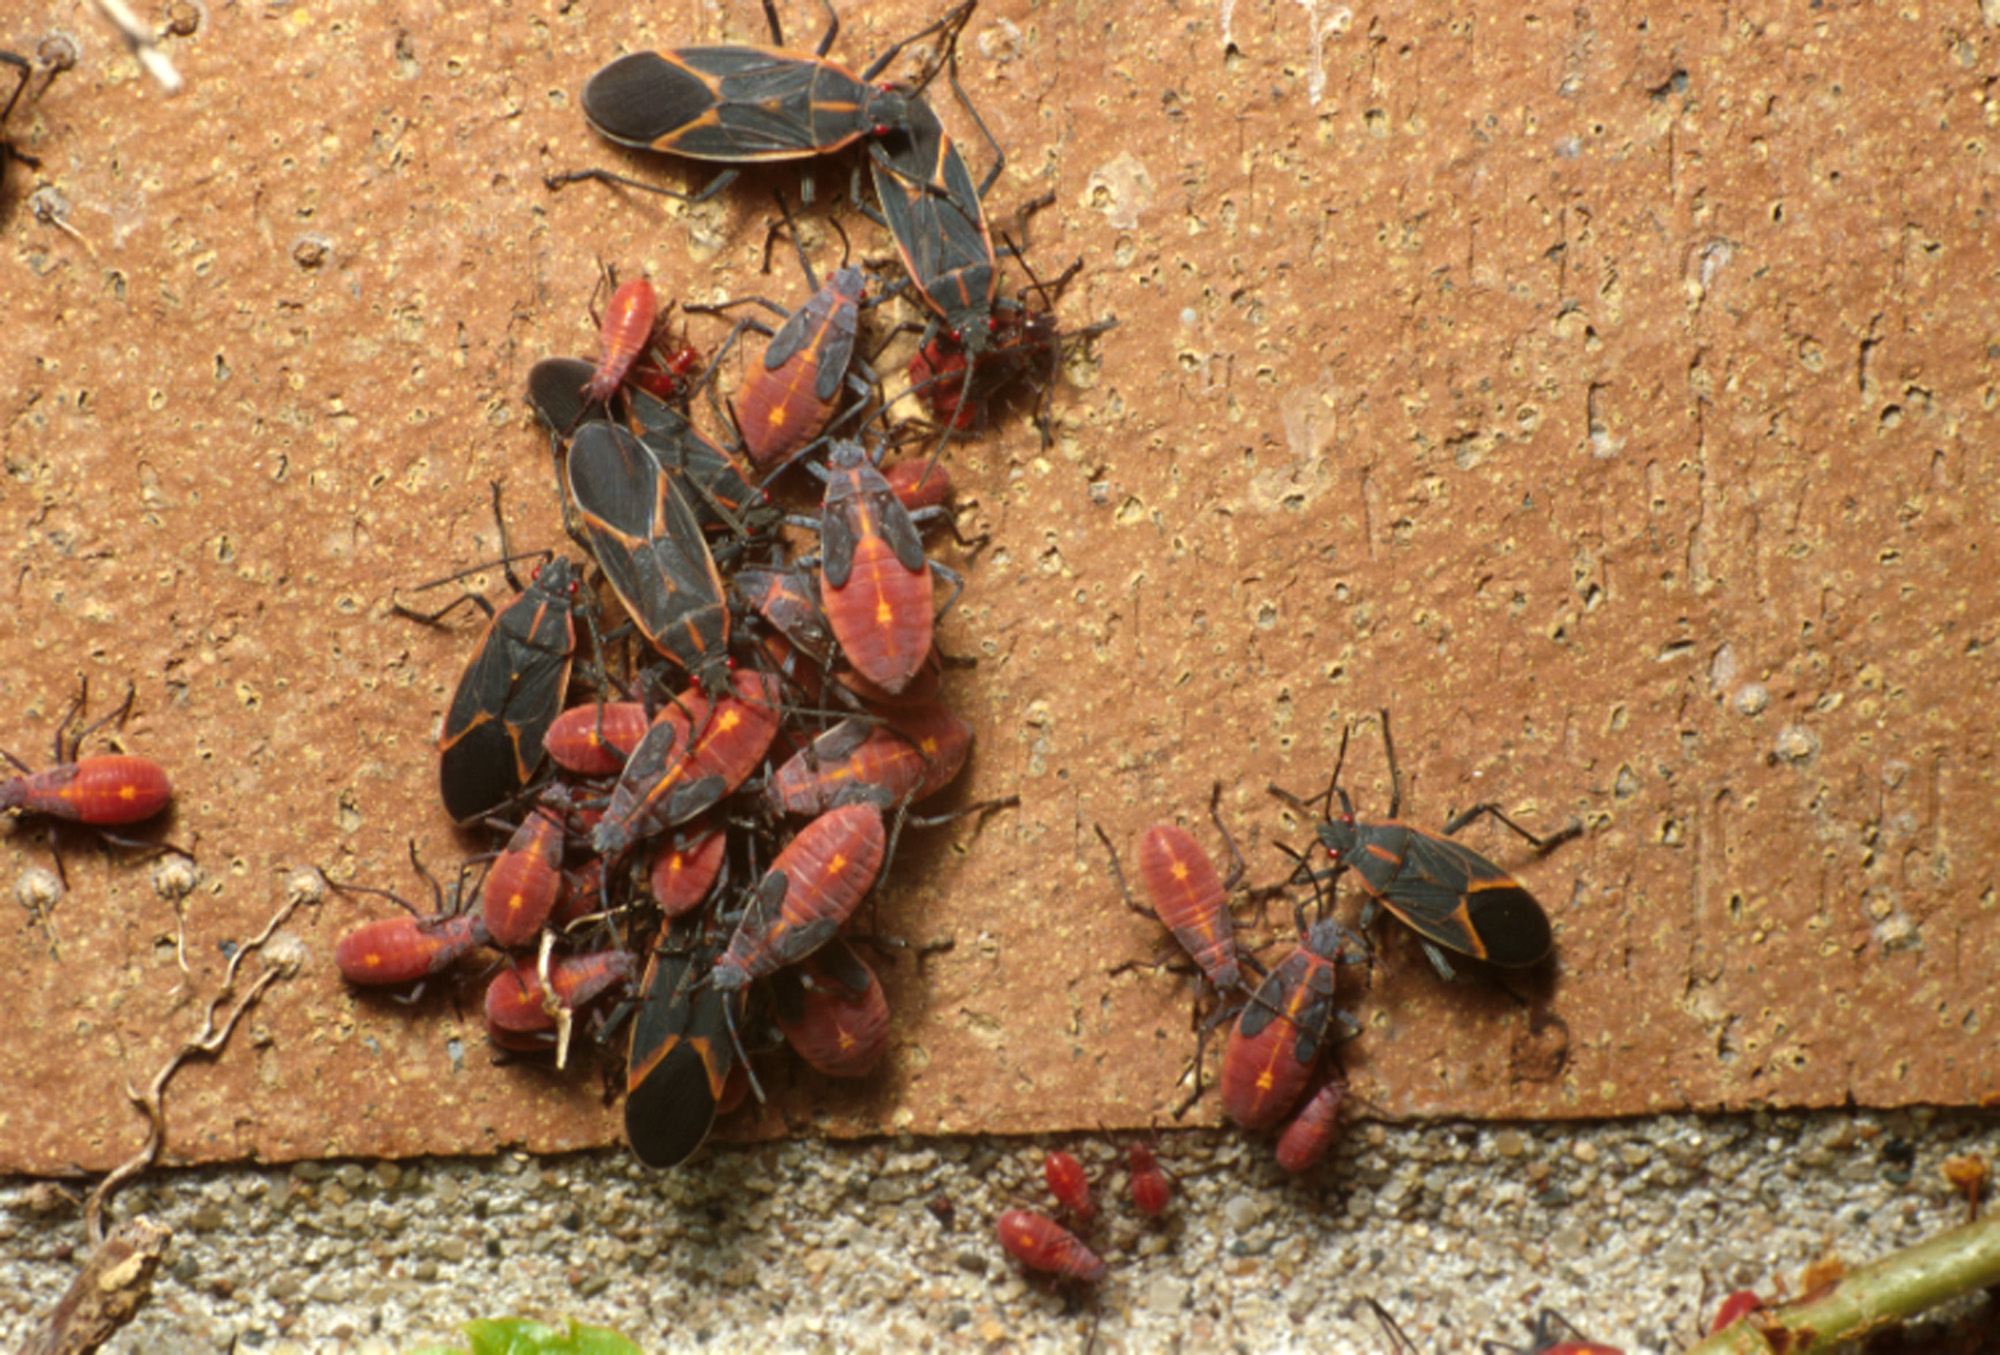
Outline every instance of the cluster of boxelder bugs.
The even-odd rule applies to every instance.
[[[996,1234],[1003,1248],[1025,1269],[1064,1282],[1093,1286],[1109,1272],[1107,1264],[1085,1240],[1100,1213],[1085,1166],[1069,1152],[1054,1150],[1044,1158],[1043,1177],[1048,1190],[1057,1203],[1060,1218],[1019,1207],[1002,1213],[995,1222]],[[1171,1202],[1171,1179],[1148,1144],[1134,1142],[1126,1151],[1127,1198],[1148,1220],[1160,1220]]]
[[[955,65],[957,41],[974,8],[971,0],[886,51],[858,75],[826,57],[840,25],[829,4],[829,26],[811,54],[787,49],[770,0],[763,3],[773,46],[722,45],[629,53],[594,74],[580,99],[591,126],[614,144],[731,166],[693,195],[596,169],[550,175],[550,187],[592,178],[696,203],[734,181],[738,166],[813,159],[865,147],[877,205],[862,203],[855,174],[855,206],[890,232],[905,274],[871,299],[864,270],[843,266],[823,287],[805,264],[811,298],[795,311],[762,298],[744,298],[782,318],[775,332],[756,319],[740,320],[721,347],[724,352],[749,330],[770,336],[729,406],[738,446],[761,471],[785,465],[830,427],[848,427],[882,391],[872,365],[858,357],[859,315],[889,295],[910,294],[929,314],[904,389],[945,437],[982,428],[994,399],[1024,378],[1049,392],[1065,341],[1103,331],[1109,320],[1065,336],[1049,311],[1080,263],[1047,285],[1032,281],[1043,308],[1001,296],[1001,269],[984,203],[1006,157],[964,98],[953,69],[949,81],[990,148],[994,163],[978,181],[923,93],[931,81]],[[609,346],[615,323],[622,349],[636,355],[652,349],[654,307],[614,304],[605,329]],[[878,81],[895,58],[924,39],[933,40],[919,78],[907,84]],[[658,395],[671,363],[655,348],[632,379]],[[609,395],[601,375],[590,398]]]
[[[1202,1053],[1209,1033],[1229,1024],[1219,1080],[1223,1111],[1236,1123],[1253,1131],[1280,1129],[1276,1156],[1285,1171],[1304,1172],[1325,1159],[1349,1095],[1332,1046],[1359,1025],[1337,1006],[1342,967],[1373,960],[1366,935],[1384,910],[1414,930],[1425,953],[1447,981],[1453,976],[1445,948],[1506,968],[1539,964],[1552,950],[1550,923],[1533,896],[1502,868],[1448,836],[1482,815],[1495,818],[1544,852],[1582,830],[1576,824],[1544,840],[1526,832],[1494,805],[1480,804],[1455,817],[1440,834],[1395,819],[1401,794],[1386,710],[1380,721],[1393,789],[1389,819],[1360,821],[1338,780],[1348,744],[1345,734],[1333,777],[1315,804],[1272,786],[1273,793],[1314,822],[1317,842],[1331,864],[1316,868],[1309,856],[1289,851],[1295,867],[1285,881],[1254,893],[1267,897],[1295,886],[1311,886],[1315,917],[1295,906],[1299,943],[1269,967],[1239,947],[1230,901],[1247,869],[1217,811],[1218,785],[1209,813],[1229,852],[1233,868],[1225,878],[1189,832],[1173,823],[1156,824],[1141,836],[1138,874],[1151,906],[1134,899],[1109,838],[1099,829],[1127,907],[1162,923],[1193,962],[1213,1012],[1203,1021],[1198,1004],[1193,1092],[1181,1112],[1201,1094]],[[1331,915],[1332,889],[1351,870],[1367,897],[1355,930]]]
[[[826,1077],[865,1077],[885,1053],[890,1019],[881,982],[845,933],[892,858],[913,806],[947,788],[967,760],[972,730],[939,699],[943,668],[933,628],[963,582],[927,555],[922,529],[948,524],[949,481],[930,440],[972,430],[1003,381],[1057,358],[1061,339],[1047,314],[1010,313],[997,297],[999,274],[978,186],[916,87],[872,83],[907,40],[857,78],[824,57],[834,26],[816,51],[714,46],[626,56],[591,78],[581,102],[593,126],[615,141],[733,164],[812,156],[867,142],[883,212],[909,273],[906,286],[939,317],[919,346],[921,425],[890,426],[888,400],[857,352],[870,278],[843,266],[821,287],[799,246],[812,297],[774,329],[740,320],[721,348],[756,330],[769,340],[724,408],[714,361],[669,334],[668,311],[646,279],[614,284],[602,315],[597,358],[545,358],[528,372],[527,400],[548,430],[566,527],[592,563],[551,557],[486,626],[442,721],[440,795],[456,823],[498,835],[473,906],[391,917],[363,924],[340,942],[338,963],[355,984],[410,986],[487,947],[507,953],[486,988],[487,1033],[505,1051],[566,1053],[578,1013],[621,996],[630,1025],[625,1128],[635,1155],[654,1167],[683,1162],[757,1082],[749,1056],[783,1042]],[[817,478],[817,511],[785,513],[766,487],[799,468]],[[927,78],[946,66],[969,4],[916,36],[942,35]],[[731,432],[715,440],[696,427],[689,408],[702,393]],[[930,452],[884,467],[887,451],[914,438]],[[793,554],[787,524],[817,535],[816,552]]]

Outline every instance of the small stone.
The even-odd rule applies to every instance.
[[[1224,1218],[1230,1228],[1237,1233],[1244,1232],[1255,1226],[1269,1208],[1268,1204],[1248,1196],[1240,1195],[1231,1198],[1224,1207]]]
[[[1572,1146],[1572,1155],[1577,1160],[1587,1165],[1595,1163],[1599,1157],[1599,1150],[1591,1140],[1577,1140]]]
[[[1650,1153],[1645,1146],[1637,1144],[1627,1144],[1620,1149],[1620,1156],[1625,1165],[1632,1168],[1637,1168],[1646,1164],[1650,1158]]]
[[[1503,1158],[1518,1158],[1524,1153],[1526,1144],[1525,1136],[1516,1130],[1509,1129],[1497,1132],[1493,1140],[1495,1151]]]
[[[1736,691],[1733,700],[1734,707],[1739,714],[1748,717],[1760,714],[1768,707],[1770,699],[1769,691],[1763,684],[1753,682],[1745,684]]]

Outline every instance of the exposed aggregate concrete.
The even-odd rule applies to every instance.
[[[1121,1155],[1104,1139],[805,1142],[722,1149],[680,1172],[650,1174],[619,1152],[197,1170],[154,1175],[116,1201],[117,1216],[148,1210],[177,1232],[151,1305],[107,1350],[387,1352],[445,1339],[467,1318],[518,1315],[610,1325],[652,1350],[1081,1350],[1095,1318],[1091,1301],[1026,1278],[993,1241],[991,1219],[1010,1205],[1048,1209],[1039,1155],[1060,1141],[1090,1166],[1101,1212],[1089,1239],[1108,1260],[1098,1350],[1383,1350],[1366,1298],[1382,1301],[1426,1352],[1476,1351],[1479,1337],[1520,1340],[1536,1309],[1555,1306],[1590,1334],[1639,1353],[1680,1349],[1728,1288],[1795,1288],[1800,1269],[1831,1252],[1854,1264],[1915,1243],[1963,1220],[1966,1206],[1938,1171],[1951,1155],[2000,1153],[2000,1123],[1991,1114],[1917,1112],[1662,1118],[1577,1125],[1354,1125],[1330,1162],[1303,1180],[1286,1179],[1263,1142],[1209,1130],[1163,1134],[1159,1154],[1180,1179],[1168,1219],[1151,1227],[1125,1202]],[[81,1222],[44,1182],[0,1186],[0,1333],[17,1342],[76,1273]],[[940,1194],[953,1201],[952,1227],[925,1206]]]

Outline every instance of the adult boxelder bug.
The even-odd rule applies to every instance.
[[[1295,1173],[1307,1171],[1323,1161],[1332,1144],[1346,1092],[1346,1082],[1336,1072],[1307,1102],[1280,1136],[1276,1152],[1278,1162],[1282,1169]]]
[[[890,694],[901,693],[917,674],[930,653],[934,622],[932,570],[948,572],[928,561],[911,513],[901,505],[859,442],[835,442],[828,457],[828,477],[821,518],[821,604],[845,657],[861,675]]]
[[[518,797],[533,777],[543,757],[545,736],[560,710],[567,686],[575,645],[574,611],[580,604],[576,569],[565,557],[555,557],[538,570],[524,589],[505,560],[506,578],[519,590],[519,597],[497,612],[482,598],[472,593],[428,616],[397,605],[397,611],[431,625],[468,599],[488,612],[490,619],[447,709],[439,741],[441,795],[448,814],[458,823],[474,822]],[[497,482],[492,487],[495,518],[500,523],[503,557],[506,543]]]
[[[1252,1130],[1271,1128],[1285,1119],[1300,1099],[1326,1046],[1333,1022],[1353,1023],[1335,1007],[1338,965],[1366,959],[1361,940],[1335,919],[1325,919],[1306,928],[1301,920],[1302,942],[1275,966],[1249,997],[1231,1031],[1222,1066],[1221,1085],[1225,1112],[1238,1124]]]
[[[840,27],[829,3],[829,26],[811,56],[774,48],[728,45],[630,53],[596,72],[586,84],[580,102],[592,128],[616,144],[661,151],[693,159],[736,164],[799,159],[830,153],[905,125],[913,94],[903,87],[870,83],[913,41],[962,25],[973,7],[968,3],[920,32],[896,43],[858,76],[824,57]],[[549,177],[550,187],[585,178],[617,178],[598,170]],[[690,200],[699,201],[715,193],[735,176],[728,170]],[[774,40],[780,41],[775,14],[766,3]],[[678,198],[688,195],[653,189]]]
[[[1087,1283],[1095,1283],[1104,1277],[1107,1269],[1104,1262],[1070,1231],[1043,1215],[1026,1210],[1011,1210],[1002,1214],[996,1222],[997,1235],[1003,1247],[1018,1261],[1029,1269]]]
[[[762,760],[776,732],[780,718],[776,680],[767,675],[746,670],[730,676],[727,693],[712,703],[699,692],[690,692],[664,710],[628,760],[603,818],[592,831],[592,845],[599,854],[616,857],[639,838],[689,822],[738,789]]]
[[[719,691],[726,683],[730,617],[721,577],[694,513],[678,487],[647,448],[628,431],[610,424],[587,423],[576,432],[567,457],[569,493],[581,521],[581,535],[615,592],[653,646],[696,678],[708,692]]]
[[[868,803],[833,810],[812,821],[783,848],[752,892],[727,952],[715,964],[712,982],[725,991],[737,990],[784,965],[800,962],[837,934],[874,883],[886,854],[886,830],[881,811]]]
[[[868,964],[838,936],[800,963],[777,970],[772,977],[774,1018],[789,1044],[810,1067],[829,1077],[856,1078],[869,1076],[887,1050],[890,1015],[881,984]]]
[[[748,482],[732,457],[701,434],[681,414],[648,393],[634,391],[630,402],[641,442],[671,477],[675,475],[704,529],[753,540],[774,528],[783,516],[767,491]]]
[[[545,735],[545,750],[557,766],[581,776],[612,776],[621,771],[631,751],[644,736],[651,723],[643,703],[637,701],[599,702],[571,707],[556,718]]]
[[[1545,839],[1531,835],[1490,802],[1474,805],[1445,824],[1442,836],[1395,819],[1400,806],[1400,786],[1386,709],[1380,716],[1392,784],[1390,819],[1377,823],[1357,822],[1350,799],[1337,781],[1348,738],[1345,731],[1333,779],[1315,807],[1273,786],[1272,792],[1309,815],[1317,812],[1316,837],[1335,864],[1321,879],[1352,868],[1371,899],[1361,921],[1366,930],[1379,904],[1419,934],[1424,951],[1440,974],[1449,980],[1453,973],[1439,946],[1505,967],[1530,967],[1544,960],[1553,946],[1548,917],[1530,893],[1504,869],[1448,837],[1483,814],[1499,820],[1543,853],[1583,831],[1576,823]],[[1332,814],[1333,796],[1340,799],[1340,814]]]
[[[966,355],[982,354],[990,347],[999,278],[996,256],[981,202],[1004,164],[1004,154],[988,134],[996,159],[984,182],[975,184],[963,159],[929,104],[921,96],[910,96],[906,129],[884,140],[872,167],[878,200],[912,285],[941,320],[944,330]]]
[[[1087,1220],[1095,1214],[1095,1208],[1087,1173],[1078,1159],[1065,1151],[1055,1150],[1046,1154],[1044,1162],[1044,1179],[1051,1193],[1076,1219]]]
[[[667,950],[664,946],[683,943],[680,938],[665,939],[649,958],[633,1023],[628,1058],[628,1089],[624,1115],[627,1139],[637,1160],[652,1168],[677,1166],[700,1148],[712,1128],[735,1067],[734,1021],[743,1009],[746,994],[726,992],[704,981],[716,950],[705,942],[687,943],[684,950]]]
[[[168,808],[173,794],[168,774],[157,762],[138,756],[115,753],[78,757],[83,740],[109,723],[121,723],[129,715],[137,690],[132,687],[118,710],[77,733],[65,746],[64,732],[80,720],[87,701],[87,682],[58,722],[54,742],[54,765],[36,773],[11,753],[0,754],[25,774],[0,783],[0,812],[36,813],[100,828],[124,826],[149,820]]]
[[[918,802],[949,785],[964,765],[972,740],[972,728],[940,702],[903,707],[884,717],[855,717],[831,728],[777,769],[766,782],[766,801],[775,812],[812,816],[846,804],[871,803],[884,810],[900,804]]]
[[[1482,1340],[1480,1349],[1487,1355],[1503,1351],[1518,1355],[1624,1355],[1620,1348],[1588,1339],[1561,1315],[1550,1308],[1540,1311],[1531,1331],[1530,1346],[1524,1351],[1518,1347],[1492,1340]]]
[[[569,795],[561,786],[547,786],[500,853],[482,884],[482,915],[491,937],[504,948],[529,945],[549,918],[561,894],[563,885],[562,865],[566,829],[564,815],[569,805]]]

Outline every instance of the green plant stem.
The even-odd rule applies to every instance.
[[[1687,1355],[1766,1355],[1779,1350],[1794,1355],[1826,1351],[1894,1325],[1948,1300],[2000,1283],[2000,1214],[1961,1227],[1853,1270],[1826,1293],[1752,1314],[1691,1348]]]

